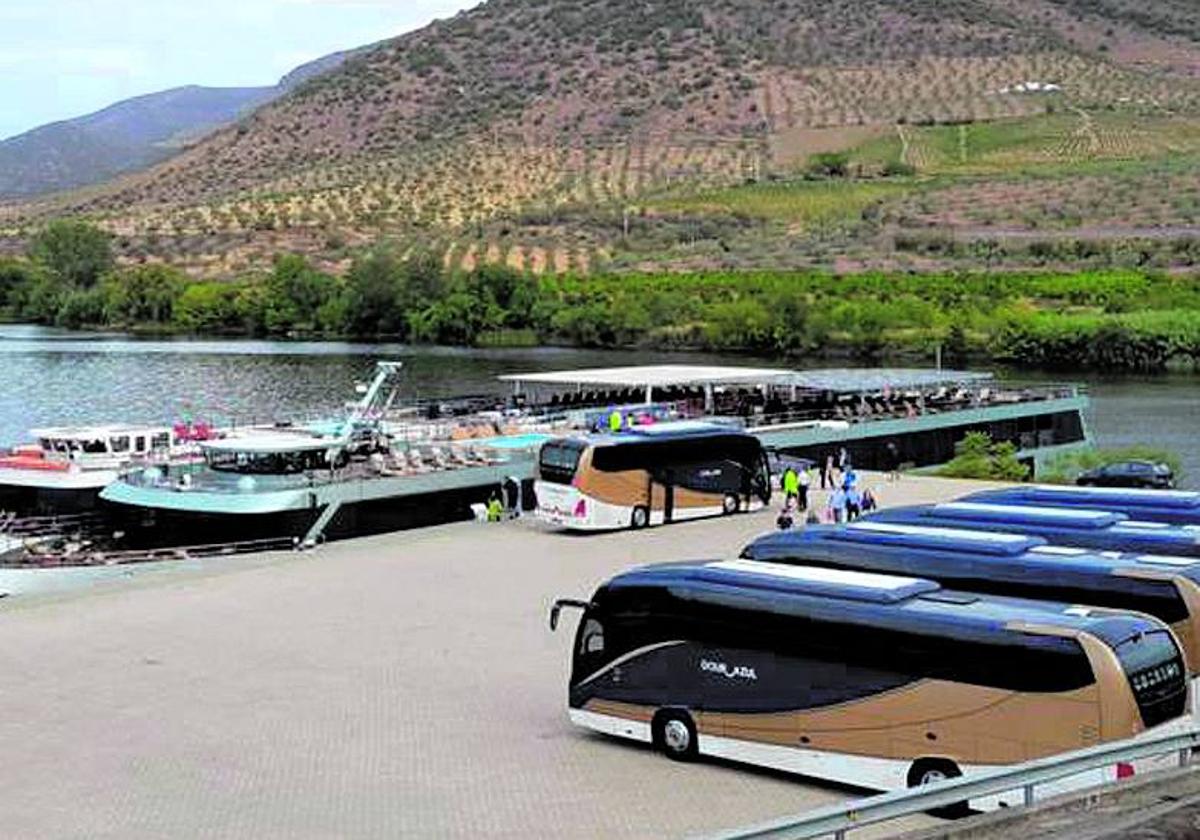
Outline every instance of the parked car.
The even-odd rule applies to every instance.
[[[1172,489],[1175,485],[1175,479],[1172,469],[1166,464],[1147,461],[1124,461],[1113,463],[1087,471],[1079,476],[1076,481],[1076,485],[1085,486],[1161,489]]]

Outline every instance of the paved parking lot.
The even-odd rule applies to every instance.
[[[17,838],[521,836],[657,837],[701,834],[844,800],[853,793],[797,778],[712,763],[679,766],[648,750],[575,730],[565,718],[565,693],[573,615],[555,636],[546,629],[547,607],[556,596],[587,597],[601,579],[633,564],[734,554],[748,538],[772,526],[772,512],[638,532],[582,537],[541,531],[527,523],[450,526],[330,545],[315,553],[241,560],[103,585],[76,594],[8,599],[0,609],[0,638],[5,666],[0,724],[0,835]],[[884,502],[950,497],[962,486],[924,479],[885,489]]]

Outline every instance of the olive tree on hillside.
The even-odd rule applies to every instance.
[[[84,289],[92,287],[98,279],[112,269],[114,262],[111,235],[92,224],[81,220],[61,219],[50,223],[33,237],[29,246],[29,257],[50,271],[62,282]]]

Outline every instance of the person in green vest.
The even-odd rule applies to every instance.
[[[608,419],[609,431],[613,433],[618,433],[622,431],[623,422],[621,412],[615,408],[611,410]]]
[[[489,523],[494,522],[500,522],[503,514],[503,506],[497,494],[492,492],[487,504],[487,520]]]
[[[799,477],[794,467],[788,466],[783,473],[782,482],[782,486],[785,496],[785,502],[790,503],[794,500],[798,501],[800,493],[800,484]]]

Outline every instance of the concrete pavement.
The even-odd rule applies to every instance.
[[[1,702],[0,835],[17,838],[289,837],[655,837],[696,835],[849,799],[855,793],[788,776],[717,763],[675,764],[651,751],[573,729],[565,717],[565,693],[574,615],[553,635],[546,626],[547,607],[558,596],[587,597],[602,579],[635,563],[734,555],[749,538],[773,526],[774,511],[629,533],[577,536],[542,531],[528,523],[456,525],[333,544],[313,553],[276,555],[103,581],[84,591],[0,601]],[[885,504],[950,498],[968,488],[959,482],[909,478],[894,487],[876,478]],[[888,833],[928,823],[917,818],[888,826]]]

